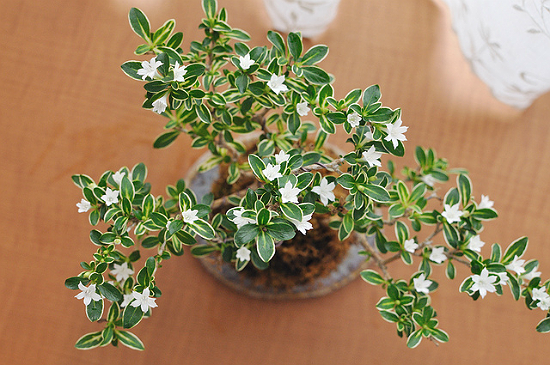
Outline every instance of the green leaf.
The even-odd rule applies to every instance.
[[[260,209],[260,210],[257,215],[257,219],[258,225],[259,225],[263,226],[269,223],[271,216],[271,214],[269,210],[265,208]]]
[[[471,198],[472,184],[470,179],[467,175],[461,174],[457,176],[457,184],[461,199],[462,204],[465,208],[469,202]]]
[[[501,248],[499,244],[495,243],[494,243],[491,248],[491,255],[490,260],[493,262],[499,262],[501,258]]]
[[[279,241],[284,241],[289,240],[295,237],[296,233],[293,227],[286,223],[272,223],[265,227],[267,232],[274,240]]]
[[[302,221],[303,213],[299,206],[291,202],[287,202],[280,205],[281,210],[286,217],[297,220],[298,221]]]
[[[236,245],[241,246],[255,239],[258,235],[260,231],[257,225],[249,223],[240,227],[235,234],[234,239]]]
[[[273,45],[278,52],[280,56],[284,56],[286,52],[285,51],[285,46],[283,37],[277,32],[273,31],[269,30],[271,31],[268,31],[267,36],[268,39]]]
[[[498,213],[493,209],[489,208],[483,208],[481,209],[477,209],[470,215],[474,218],[480,220],[490,220],[494,219],[498,217]]]
[[[129,200],[130,202],[133,201],[135,195],[135,191],[133,183],[130,180],[126,175],[124,175],[121,182],[121,196]]]
[[[274,256],[275,252],[275,244],[273,238],[265,232],[260,230],[257,239],[257,249],[259,256],[264,262],[268,262]]]
[[[353,188],[355,185],[355,180],[352,175],[345,173],[341,175],[337,178],[338,185],[339,183],[343,188],[348,189],[348,190]]]
[[[118,340],[124,345],[132,349],[136,350],[140,350],[140,351],[145,349],[144,345],[140,339],[134,334],[128,331],[123,331],[115,330],[115,334]]]
[[[340,241],[342,241],[349,237],[354,227],[354,223],[352,211],[349,211],[343,218],[338,232],[338,236]]]
[[[289,115],[287,123],[288,127],[288,129],[291,133],[291,134],[295,135],[301,125],[301,120],[299,115],[297,112],[293,112],[293,113]]]
[[[135,8],[131,8],[129,12],[129,21],[130,25],[134,32],[148,43],[151,43],[150,34],[150,25],[149,21],[144,13],[139,9]]]
[[[550,317],[548,317],[539,322],[536,328],[536,331],[540,333],[545,333],[550,332]]]
[[[334,134],[336,131],[334,124],[334,123],[329,120],[326,114],[321,114],[319,118],[320,128],[321,126],[322,131],[328,134]]]
[[[251,168],[253,172],[259,179],[263,180],[265,179],[262,171],[266,168],[266,167],[263,161],[257,156],[251,153],[248,157],[248,161]]]
[[[373,285],[380,285],[386,283],[386,282],[382,277],[380,274],[373,270],[369,269],[362,271],[360,275],[361,275],[362,279],[369,283]]]
[[[456,275],[456,270],[454,264],[449,260],[447,266],[446,271],[446,275],[450,280],[454,279]]]
[[[313,84],[318,85],[324,85],[330,83],[330,76],[322,69],[316,66],[304,66],[302,69],[303,75],[306,79],[308,81]]]
[[[457,205],[460,201],[460,194],[458,189],[456,188],[451,188],[446,194],[444,200],[445,204],[452,206]]]
[[[207,124],[211,124],[212,122],[212,116],[210,111],[206,105],[202,104],[198,105],[197,104],[196,111],[197,115],[201,121]]]
[[[528,237],[523,237],[511,243],[504,253],[501,263],[505,265],[513,261],[513,260],[516,255],[519,259],[523,255],[527,248],[528,244]]]
[[[143,81],[142,76],[138,74],[138,70],[142,68],[141,63],[142,62],[136,61],[127,61],[121,65],[121,68],[126,75],[136,80],[138,80]]]
[[[399,221],[397,221],[395,226],[395,230],[398,241],[402,244],[407,240],[409,239],[409,232],[408,228],[403,222]]]
[[[398,181],[397,186],[397,191],[399,198],[401,202],[406,203],[409,201],[410,195],[410,194],[407,187],[403,182],[404,181]]]
[[[177,49],[181,44],[183,40],[184,36],[182,32],[178,32],[174,34],[173,34],[166,44],[166,46],[173,49]]]
[[[249,79],[248,75],[244,74],[240,74],[236,79],[236,86],[240,93],[245,93],[248,87],[249,83]]]
[[[399,321],[399,317],[398,315],[394,313],[389,311],[381,310],[380,313],[383,319],[391,323],[395,323]]]
[[[456,228],[445,221],[444,223],[443,221],[444,238],[448,245],[454,248],[458,248],[459,242],[459,233],[457,229]]]
[[[128,329],[133,327],[139,323],[142,319],[144,315],[143,311],[142,311],[140,306],[134,307],[132,305],[128,305],[124,308],[123,315],[123,328],[127,328]]]
[[[103,340],[102,331],[98,331],[98,332],[89,333],[83,336],[79,339],[77,341],[75,345],[75,348],[82,350],[86,350],[95,348],[99,346],[102,342]]]
[[[166,41],[170,36],[175,26],[175,20],[171,19],[165,22],[161,27],[154,32],[153,37],[153,42],[158,45],[160,45]]]
[[[292,32],[290,32],[287,37],[287,42],[289,50],[290,53],[295,60],[298,60],[301,55],[303,48],[302,40],[300,34]]]
[[[191,249],[191,254],[196,257],[204,256],[216,251],[216,247],[215,246],[205,245],[196,245],[198,246],[193,246]]]
[[[211,225],[209,223],[202,219],[198,219],[193,222],[194,223],[189,223],[189,226],[199,235],[203,238],[207,240],[212,240],[215,236],[215,231]]]
[[[211,20],[215,18],[217,10],[217,1],[215,0],[203,0],[202,3],[202,7],[207,19]]]
[[[381,94],[380,89],[378,85],[373,85],[364,90],[363,95],[363,107],[366,108],[375,103],[378,102],[381,97]]]
[[[447,333],[444,331],[437,328],[435,328],[431,331],[431,336],[432,334],[433,338],[440,342],[445,343],[449,341],[449,337]]]
[[[104,304],[103,300],[96,301],[92,300],[86,307],[86,313],[89,320],[93,322],[98,320],[101,319],[103,312],[104,308]]]
[[[74,290],[78,289],[78,284],[82,282],[84,286],[88,284],[89,280],[84,278],[78,277],[72,277],[65,280],[65,286],[69,289]]]
[[[415,331],[408,337],[407,343],[407,347],[411,348],[415,348],[421,342],[422,338],[422,331],[423,330],[419,329]]]
[[[103,284],[98,285],[99,292],[107,299],[113,302],[117,302],[123,298],[122,294],[116,287],[111,284],[107,282],[101,283]]]
[[[520,299],[521,293],[520,283],[518,280],[515,276],[508,272],[507,273],[508,281],[511,292],[513,296],[516,301]]]
[[[133,180],[137,180],[143,183],[145,181],[147,174],[147,168],[145,164],[143,163],[138,163],[133,167],[132,171],[132,175],[131,175]]]
[[[390,196],[386,189],[378,185],[372,184],[366,184],[368,185],[364,185],[365,191],[364,189],[364,193],[372,199],[377,202],[385,203],[390,201]]]
[[[154,142],[153,147],[158,149],[160,148],[164,148],[170,145],[179,136],[180,132],[180,131],[176,130],[172,130],[174,131],[167,132],[160,135]]]
[[[304,54],[300,62],[304,65],[313,65],[321,61],[325,58],[329,51],[329,48],[325,45],[316,45],[312,47]]]

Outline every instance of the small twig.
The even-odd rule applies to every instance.
[[[384,261],[378,252],[374,248],[370,246],[364,235],[354,232],[354,235],[369,254],[374,260],[382,272],[385,280],[388,281],[392,278],[387,271],[387,267]]]

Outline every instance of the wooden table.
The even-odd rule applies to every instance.
[[[201,17],[200,0],[128,1],[3,0],[0,20],[1,67],[0,118],[2,142],[0,146],[0,275],[0,364],[182,364],[383,364],[545,363],[550,355],[549,336],[536,333],[534,329],[544,312],[526,310],[523,304],[514,302],[506,288],[504,297],[489,295],[478,303],[457,291],[465,272],[432,295],[442,327],[451,335],[451,342],[438,347],[426,342],[414,350],[407,350],[404,341],[396,338],[394,326],[383,321],[373,306],[384,293],[358,280],[330,296],[311,300],[277,302],[252,299],[233,292],[209,277],[189,254],[167,261],[157,280],[164,293],[151,317],[135,330],[148,347],[144,353],[108,347],[87,352],[75,350],[72,345],[83,334],[100,328],[86,320],[83,306],[63,284],[65,279],[79,272],[78,261],[89,260],[94,249],[89,242],[87,217],[78,214],[75,205],[82,196],[69,177],[78,172],[98,178],[103,171],[146,162],[154,194],[163,194],[163,187],[182,177],[201,151],[191,150],[185,137],[167,150],[152,150],[152,141],[161,131],[163,120],[140,108],[143,95],[142,88],[123,74],[118,65],[134,57],[132,53],[139,40],[128,27],[127,12],[132,5],[142,8],[156,27],[172,16],[186,36],[185,45],[200,34],[196,27]],[[545,277],[550,275],[549,221],[550,95],[540,98],[528,109],[520,112],[495,100],[462,57],[451,29],[447,9],[429,0],[406,1],[345,0],[333,25],[317,42],[329,45],[332,51],[322,65],[337,77],[336,94],[341,97],[352,88],[381,84],[384,105],[403,108],[403,123],[409,127],[407,149],[411,153],[416,145],[432,146],[453,165],[470,169],[475,195],[489,194],[500,214],[500,219],[487,225],[482,237],[485,242],[506,245],[524,234],[532,239],[526,258],[539,258]],[[250,31],[254,44],[264,44],[269,23],[260,0],[220,1],[228,10],[231,25]],[[442,268],[435,275],[445,282]],[[333,140],[344,145],[341,135]]]

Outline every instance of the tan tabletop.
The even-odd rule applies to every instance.
[[[374,307],[383,292],[359,280],[331,295],[319,299],[282,302],[255,300],[233,292],[206,274],[190,254],[166,262],[156,279],[163,293],[151,317],[134,330],[147,345],[145,353],[109,347],[86,352],[73,349],[74,342],[85,333],[101,329],[85,318],[84,307],[64,285],[65,278],[79,273],[78,261],[89,261],[94,250],[88,239],[89,224],[75,206],[82,196],[69,177],[75,173],[85,173],[97,179],[103,171],[146,162],[154,194],[163,194],[163,187],[182,177],[201,151],[189,149],[189,139],[181,138],[168,150],[153,150],[152,143],[165,121],[140,107],[143,95],[142,87],[123,74],[118,66],[130,58],[139,40],[128,27],[127,12],[132,5],[142,8],[156,28],[169,18],[176,18],[178,29],[185,32],[185,47],[200,34],[196,27],[201,17],[200,0],[89,0],[69,1],[3,0],[0,13],[1,84],[0,93],[0,235],[0,364],[315,364],[511,364],[546,363],[550,353],[550,335],[537,334],[534,328],[544,315],[541,310],[528,311],[522,302],[516,303],[507,290],[501,299],[492,293],[478,303],[457,291],[466,270],[453,282],[447,283],[441,267],[435,274],[444,284],[432,295],[442,328],[450,334],[451,342],[438,347],[426,341],[412,351],[395,334],[394,326],[383,321]],[[381,84],[384,105],[403,108],[403,124],[409,126],[406,147],[411,154],[416,145],[432,146],[454,166],[470,169],[475,195],[490,195],[501,217],[488,225],[482,236],[487,246],[496,241],[505,246],[520,236],[529,235],[531,244],[525,258],[540,258],[544,278],[550,277],[549,210],[550,152],[550,94],[539,99],[528,109],[520,112],[495,100],[462,57],[451,28],[447,9],[429,0],[404,1],[343,0],[336,21],[317,42],[327,44],[332,51],[322,65],[337,77],[336,92],[340,98],[352,88]],[[261,0],[219,0],[228,9],[230,25],[250,31],[254,45],[264,44],[269,24]],[[343,137],[332,139],[343,146]]]

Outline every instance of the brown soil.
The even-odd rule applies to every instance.
[[[336,269],[339,264],[345,257],[350,245],[349,240],[341,242],[338,238],[337,232],[328,226],[329,214],[314,214],[311,221],[313,229],[307,231],[306,236],[297,231],[294,239],[280,243],[277,247],[275,255],[269,263],[269,267],[265,270],[259,270],[250,263],[241,273],[251,278],[255,284],[277,289],[286,289],[299,285],[303,285],[311,283],[318,278],[326,276]],[[216,198],[229,195],[247,188],[257,180],[251,176],[239,179],[233,186],[226,183],[227,174],[227,166],[221,165],[219,178],[213,185],[212,189]]]

